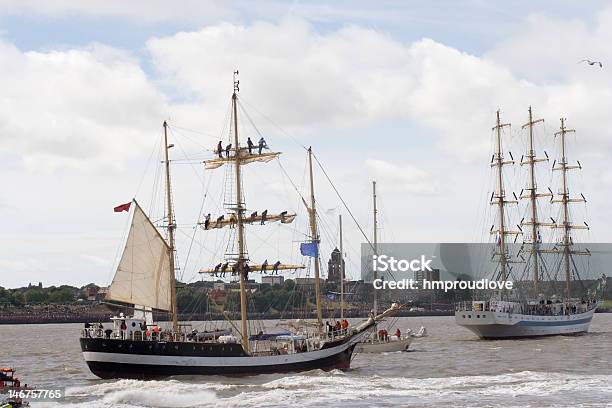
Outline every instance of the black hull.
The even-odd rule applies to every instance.
[[[178,365],[168,365],[151,363],[139,364],[132,361],[128,363],[101,361],[86,361],[89,368],[93,374],[103,379],[156,379],[181,375],[216,375],[239,376],[275,373],[299,372],[317,369],[327,370],[350,368],[350,361],[356,344],[350,344],[345,340],[326,344],[323,350],[335,347],[339,348],[338,352],[319,358],[314,358],[303,361],[283,362],[280,356],[270,357],[278,360],[279,364],[246,365],[232,364],[231,360],[236,357],[249,358],[242,348],[240,344],[186,343],[166,343],[146,341],[113,340],[81,338],[81,347],[84,352],[95,352],[103,355],[107,353],[121,356],[148,359],[171,357],[202,357],[223,358],[223,364],[199,365],[182,364]],[[302,353],[314,356],[319,352]]]
[[[318,369],[327,371],[335,369],[348,369],[354,345],[350,348],[333,356],[301,363],[261,366],[250,366],[246,367],[234,366],[223,367],[217,366],[175,366],[153,365],[142,365],[100,362],[87,362],[89,368],[93,374],[102,379],[158,379],[181,375],[210,375],[243,376],[273,373],[281,373],[300,372]]]

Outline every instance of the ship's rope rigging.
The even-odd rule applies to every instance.
[[[545,253],[538,253],[538,277],[555,295],[564,291],[557,287],[566,279],[565,270],[569,270],[569,280],[578,281],[582,290],[586,289],[580,273],[589,270],[590,256],[574,256],[574,252],[569,253],[569,268],[564,266],[563,248],[564,232],[562,226],[565,215],[563,205],[559,205],[563,196],[562,171],[551,171],[560,169],[560,161],[563,157],[561,149],[559,131],[549,132],[545,122],[537,126],[522,126],[520,131],[502,128],[502,149],[504,160],[514,160],[516,165],[504,167],[504,194],[507,199],[519,201],[519,205],[508,205],[505,209],[504,219],[507,229],[515,229],[516,221],[520,220],[518,229],[522,236],[517,235],[513,242],[510,236],[506,244],[520,244],[519,250],[508,254],[511,260],[508,270],[510,277],[517,281],[524,281],[534,274],[534,259],[529,249],[534,241],[549,245],[552,249],[545,248]],[[567,190],[574,205],[567,207],[567,219],[578,223],[578,233],[573,227],[569,234],[569,245],[576,245],[573,234],[590,237],[591,232],[586,221],[582,227],[581,218],[588,220],[589,210],[586,204],[586,198],[572,187],[577,184],[583,185],[583,174],[579,171],[568,176]],[[534,234],[531,227],[525,229],[523,222],[532,219],[532,204],[515,196],[528,196],[531,183],[531,174],[528,167],[521,165],[530,153],[531,143],[527,136],[530,128],[533,136],[533,147],[536,158],[545,163],[534,166],[534,181],[538,193],[551,194],[550,201],[542,199],[535,202],[537,222],[550,224],[545,226],[539,226]],[[488,230],[487,220],[496,219],[498,211],[483,200],[479,200],[478,213],[487,213],[488,217],[478,217],[483,223],[481,231]],[[570,157],[575,149],[565,147],[565,163],[572,168],[581,168],[580,162]],[[493,197],[498,187],[495,179],[497,168],[492,165],[488,196]],[[566,146],[577,137],[573,130],[568,130],[566,136]],[[520,146],[520,153],[513,156],[510,152],[512,146]],[[493,234],[489,234],[489,243],[495,245],[498,238]],[[499,265],[495,264],[493,276],[500,275]],[[492,150],[495,150],[495,137],[490,138]],[[483,261],[479,266],[490,270]],[[578,248],[576,254],[581,255],[580,251],[590,253]],[[524,288],[515,286],[519,292]],[[548,293],[547,289],[539,293]],[[482,211],[482,204],[487,207]],[[533,124],[541,121],[536,119]],[[558,253],[554,254],[555,247]]]
[[[286,131],[279,125],[270,118],[261,112],[254,106],[247,101],[241,96],[239,100],[239,105],[242,101],[251,109],[256,112],[270,123],[275,127],[283,134],[289,138],[297,145],[307,152],[308,148],[288,132]],[[249,119],[250,121],[250,116]]]
[[[238,101],[238,105],[241,109],[241,111],[248,120],[259,136],[263,136],[244,107],[243,102],[267,120],[295,143],[305,150],[309,149],[301,143],[289,133],[264,114],[257,110],[257,108],[250,104],[241,97]],[[368,244],[373,248],[373,245],[368,237],[348,206],[340,193],[332,181],[316,154],[313,154],[314,159],[323,173],[326,179],[331,186],[344,207]],[[335,232],[333,235],[330,231],[329,225],[327,225],[325,219],[320,216],[320,212],[317,212],[317,219],[321,224],[320,232],[326,235],[326,242],[336,242]],[[282,165],[279,159],[277,159],[282,172],[287,178],[303,203],[307,206],[306,201],[300,190],[291,179]]]
[[[317,156],[313,153],[315,161],[321,170],[326,179],[334,191],[349,215],[357,227],[363,237],[375,253],[375,249],[373,244],[359,223],[342,196],[337,188],[331,179],[320,161]],[[395,277],[390,270],[388,273],[391,279],[395,279]]]
[[[111,282],[112,278],[116,271],[118,266],[122,251],[124,249],[129,231],[128,225],[130,222],[130,217],[126,217],[124,224],[122,237],[117,246],[114,257],[113,262],[106,279],[106,282]],[[156,152],[159,152],[161,142],[161,138],[155,138],[156,142],[155,142],[147,160],[146,164],[136,188],[134,195],[135,198],[140,191],[148,173],[152,163]],[[153,181],[157,181],[157,177],[155,177]],[[157,169],[160,166],[156,166]]]
[[[207,149],[199,142],[179,131],[181,130],[211,137],[213,136],[204,132],[200,132],[171,123],[169,127],[173,141],[182,155],[179,159],[175,157],[170,160],[177,165],[189,165],[199,181],[202,190],[200,206],[195,224],[200,221],[208,202],[214,204],[220,212],[232,199],[225,198],[226,204],[217,202],[214,195],[210,196],[210,188],[212,176],[206,179],[206,172],[203,177],[196,168],[197,163],[201,157],[201,153],[195,154],[188,154],[180,141],[181,137],[185,137],[202,148]],[[185,275],[188,271],[188,266],[191,261],[193,248],[199,247],[200,256],[204,250],[208,253],[214,252],[218,254],[218,246],[211,251],[208,246],[196,239],[199,228],[195,228],[191,234],[186,230],[191,224],[179,224],[175,222],[180,227],[176,231],[188,240],[188,245],[179,247],[186,247],[186,255],[178,276],[180,281],[184,280]],[[299,212],[307,208],[306,201],[300,190],[281,162],[277,158],[277,162],[283,176],[283,182],[288,181],[291,187],[297,194],[299,203],[297,207]],[[314,156],[316,162],[367,242],[372,245],[336,187],[322,165],[318,157]],[[319,233],[323,235],[324,241],[328,243],[336,243],[336,234],[331,232],[332,228],[319,210],[317,217],[320,226]],[[263,138],[262,133],[254,123],[243,104],[238,99],[238,105],[243,117],[247,119],[249,123],[258,135]],[[270,236],[263,237],[251,229],[249,233],[255,238],[259,238],[260,243],[258,249],[264,246],[273,247],[270,238],[276,231],[271,231]],[[281,224],[276,230],[283,228],[289,228],[296,242],[296,236],[306,241],[309,237],[308,234],[303,233],[296,227]],[[231,112],[228,108],[221,139],[231,138],[232,124],[228,125]],[[264,115],[260,114],[306,151],[306,147]],[[295,284],[291,296],[298,296],[298,292],[307,290],[305,286],[301,288]],[[232,192],[233,186],[224,185],[223,197]],[[155,197],[159,192],[159,184],[157,181],[154,186]],[[226,173],[225,178],[227,182],[232,179],[231,174]],[[150,214],[154,214],[155,207],[152,201]],[[244,127],[243,120],[239,120],[239,126]],[[158,171],[158,176],[154,179],[159,180],[162,174]],[[231,171],[230,166],[226,166],[226,171]],[[253,306],[253,300],[249,299],[249,304]],[[231,252],[231,248],[227,247],[226,252]],[[292,249],[296,251],[296,246],[292,244]],[[312,264],[311,259],[307,258],[308,263]],[[257,174],[256,170],[248,173]],[[243,130],[242,137],[247,136]],[[242,197],[246,202],[246,194]],[[218,238],[219,234],[211,234]],[[279,249],[278,243],[275,249]],[[188,281],[192,280],[193,276]]]
[[[192,166],[193,168],[193,162],[195,161],[193,157],[189,158],[184,150],[183,148],[183,156],[185,156],[185,159],[174,159],[173,161],[178,164],[178,163],[183,164],[188,164]],[[280,162],[279,163],[279,164],[282,169],[283,174],[285,174],[286,179],[290,181],[291,185],[294,189],[294,190],[299,191],[293,182],[290,177],[288,177],[287,171],[286,171]],[[195,245],[200,246],[201,250],[204,245],[195,240],[195,230],[193,236],[190,237],[191,241],[190,246]],[[269,246],[271,246],[269,238],[264,239],[260,237],[260,242],[263,242],[260,246],[264,244],[264,243]],[[292,228],[291,229],[294,234],[294,236],[300,232],[296,228]],[[233,186],[229,186],[225,185],[226,193],[230,192],[232,190],[228,191],[226,190],[229,188],[233,188]],[[249,232],[252,233],[254,237],[259,237],[259,234],[258,234],[253,231]],[[281,228],[290,228],[288,225],[282,225],[278,227]],[[226,127],[223,133],[227,133],[229,135],[228,129]],[[184,231],[179,231],[184,234],[183,235],[187,236],[187,233]],[[229,180],[230,176],[232,175],[226,175],[225,178]],[[200,217],[202,213],[202,209],[201,208],[199,212]],[[208,194],[208,188],[206,188],[206,193],[204,194]],[[272,231],[270,235],[274,234],[275,232],[276,231]],[[252,299],[248,302],[252,305]],[[230,201],[231,201],[226,198],[225,202]],[[217,207],[219,207],[223,208],[223,204]],[[173,125],[173,129],[174,128],[178,127],[175,125]],[[256,131],[260,134],[261,134],[257,128]],[[187,262],[190,259],[186,259],[186,264]],[[193,128],[188,130],[193,131]],[[208,179],[210,185],[210,178],[209,180]],[[223,195],[228,195],[224,193]],[[227,305],[226,305],[226,311],[227,309]],[[297,208],[301,209],[301,207]],[[212,235],[216,235],[218,234],[214,234]],[[189,249],[188,254],[190,251]]]
[[[257,109],[257,108],[250,104],[241,97],[239,100],[239,106],[257,133],[261,136],[261,133],[242,104],[241,101],[243,102],[268,121],[296,144],[304,150],[308,150],[309,149],[294,137],[271,119]],[[316,162],[322,171],[325,177],[349,214],[351,218],[369,245],[373,248],[373,246],[360,224],[355,217],[341,195],[322,165],[316,154],[312,154]],[[306,201],[300,191],[295,185],[278,159],[281,170],[291,182],[294,189],[298,194],[303,203],[306,204]],[[328,242],[335,242],[335,234],[330,234],[327,227],[325,231],[321,231],[327,234]],[[317,212],[317,219],[324,222],[324,221]]]
[[[178,223],[174,214],[172,220],[168,220],[167,216],[157,217],[162,211],[166,212],[166,201],[162,199],[163,205],[159,205],[159,198],[164,192],[162,187],[164,174],[162,165],[155,166],[155,176],[153,180],[151,199],[148,213],[153,223],[158,225],[170,222],[177,227],[175,231],[182,237],[187,239],[187,245],[180,244],[176,246],[186,250],[181,267],[176,268],[178,281],[184,281],[185,275],[189,270],[189,265],[192,260],[192,249],[199,247],[199,260],[203,251],[217,253],[220,245],[215,245],[212,250],[196,238],[199,228],[193,228],[193,225],[197,225],[203,215],[205,207],[213,204],[219,211],[225,206],[215,200],[215,196],[210,194],[212,176],[207,178],[205,172],[202,176],[196,167],[202,153],[193,154],[188,152],[181,142],[181,138],[185,137],[203,149],[202,144],[179,130],[211,136],[206,133],[169,123],[167,127],[171,137],[171,143],[178,147],[170,160],[175,165],[189,165],[199,181],[201,189],[201,199],[195,223],[191,224]],[[283,181],[289,181],[291,187],[299,196],[298,213],[305,211],[301,204],[305,202],[304,197],[280,161],[276,160],[284,176]],[[158,152],[157,163],[164,163],[161,139],[157,139],[155,146],[148,159],[146,173],[154,157],[156,151]],[[289,229],[293,235],[293,242],[299,242],[294,238],[301,237],[300,241],[308,239],[308,234],[303,233],[296,227],[285,225],[280,225],[276,229]],[[276,232],[272,230],[269,237],[260,237],[258,233],[252,232],[254,236],[260,238],[260,247],[264,245],[273,247],[270,236]],[[242,105],[240,104],[241,110],[259,136],[261,134]],[[305,286],[294,285],[291,296],[298,296],[299,291],[309,291]],[[202,298],[198,296],[192,303],[199,307],[202,303]],[[136,195],[139,192],[144,180],[144,175],[139,181]],[[319,216],[318,218],[322,225],[327,226],[324,219]],[[332,242],[333,238],[326,236],[328,242]],[[192,228],[192,233],[188,232],[187,228]],[[328,228],[324,228],[324,234],[328,232]],[[219,234],[211,234],[218,239]],[[248,301],[253,306],[253,298]],[[174,199],[171,190],[168,194]],[[178,251],[173,255],[178,258]],[[291,249],[297,250],[294,244]],[[223,133],[227,132],[226,126]],[[178,259],[175,265],[179,265]],[[311,259],[307,258],[310,264]],[[173,190],[177,190],[174,185]],[[279,247],[277,242],[277,252]],[[188,281],[192,280],[194,275]]]

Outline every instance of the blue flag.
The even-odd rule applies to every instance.
[[[309,243],[301,243],[300,246],[300,251],[303,256],[317,257],[318,255],[318,244],[315,242],[311,242]]]

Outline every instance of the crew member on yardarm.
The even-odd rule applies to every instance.
[[[222,141],[219,141],[217,147],[216,151],[218,154],[219,158],[222,158],[223,146]]]
[[[210,225],[211,214],[209,212],[205,217],[204,225],[204,229],[207,231]]]
[[[258,152],[261,156],[262,152],[262,149],[267,147],[266,141],[264,139],[262,135],[258,143]]]

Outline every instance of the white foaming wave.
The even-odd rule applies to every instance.
[[[120,404],[158,408],[173,407],[197,407],[218,402],[215,393],[207,390],[191,391],[186,393],[176,389],[168,389],[146,389],[124,390],[108,394],[100,402],[108,406],[116,404]]]
[[[78,407],[106,407],[110,406],[119,407],[193,407],[214,404],[218,401],[215,390],[232,388],[236,386],[212,383],[195,383],[183,382],[175,380],[159,381],[119,380],[78,387],[69,387],[66,391],[66,397],[74,399],[83,399],[87,401],[75,402],[69,406]]]
[[[451,401],[456,407],[473,406],[477,401],[493,407],[526,406],[537,400],[542,406],[559,405],[581,396],[597,401],[607,401],[612,395],[612,375],[586,375],[524,371],[497,375],[465,376],[430,378],[387,377],[373,376],[369,377],[357,376],[353,373],[313,371],[270,380],[260,385],[256,385],[246,379],[240,383],[231,384],[181,382],[176,380],[152,381],[122,380],[69,389],[67,395],[79,398],[87,398],[87,402],[74,402],[73,407],[145,407],[246,406],[284,407],[291,405],[313,407],[338,405],[338,401],[356,406],[369,406],[373,404],[394,405],[435,406]],[[221,391],[221,396],[214,391]],[[90,397],[97,397],[93,402]]]
[[[150,389],[176,389],[182,392],[187,392],[198,391],[203,389],[212,391],[225,390],[243,386],[241,385],[224,384],[215,382],[197,383],[187,382],[175,380],[156,381],[126,380],[108,381],[102,382],[90,385],[75,387],[70,387],[66,389],[66,396],[102,396],[111,392],[115,392],[123,390],[128,390],[145,388]]]
[[[430,403],[453,400],[468,402],[480,398],[505,400],[499,397],[535,396],[542,397],[578,393],[592,393],[603,397],[612,395],[612,375],[586,375],[524,371],[499,375],[467,376],[431,378],[383,377],[378,376],[362,377],[331,375],[297,375],[271,381],[261,386],[269,391],[243,393],[233,399],[234,405],[255,405],[262,403],[272,406],[281,406],[289,402],[298,402],[305,405],[315,406],[332,403],[340,398],[344,401],[352,401],[358,404],[366,401],[393,402],[402,401],[407,404],[411,399],[420,403]]]

